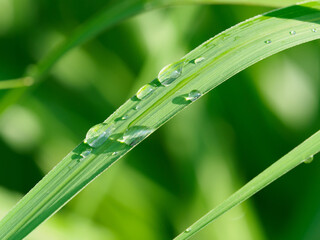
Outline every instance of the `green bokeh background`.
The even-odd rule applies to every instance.
[[[30,234],[26,239],[33,240],[125,240],[129,239],[150,240],[171,239],[193,222],[225,199],[237,189],[319,129],[320,109],[320,46],[318,40],[280,53],[259,63],[240,73],[205,96],[171,120],[89,185],[60,211]],[[163,66],[178,59],[204,41],[243,20],[269,10],[268,8],[241,6],[195,6],[191,5],[153,11],[127,20],[100,35],[82,46],[71,51],[56,64],[44,81],[28,91],[20,101],[6,109],[0,116],[0,218],[52,168],[83,139],[87,131],[91,126],[104,120],[144,84],[152,80]],[[288,240],[320,240],[320,160],[317,155],[313,164],[300,166],[210,225],[191,239],[238,240]],[[106,6],[111,5],[118,1],[80,1],[0,0],[0,80],[20,77],[30,65],[36,63],[78,26]],[[1,89],[0,103],[9,92]]]

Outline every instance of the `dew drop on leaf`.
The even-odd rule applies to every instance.
[[[118,140],[119,142],[124,143],[128,145],[133,146],[139,143],[140,142],[152,132],[153,130],[147,127],[143,126],[134,126],[129,128],[124,132],[124,133],[122,137]]]
[[[194,60],[195,65],[196,64],[198,64],[204,61],[206,59],[204,57],[200,57]]]
[[[175,63],[171,64],[170,64],[166,66],[159,72],[158,77],[159,82],[164,86],[168,86],[178,78],[181,76],[183,67],[185,64],[185,60],[181,60]]]
[[[264,41],[264,43],[269,44],[273,41],[269,40],[271,39]]]
[[[91,153],[92,149],[89,149],[84,151],[79,155],[84,158],[86,157]],[[82,159],[81,158],[81,160],[82,160]]]
[[[138,92],[136,93],[136,97],[141,100],[151,95],[155,89],[155,87],[149,84],[147,84],[143,86],[138,90]]]
[[[312,154],[311,156],[304,160],[304,163],[308,164],[312,162],[314,158],[314,157]]]
[[[297,33],[294,31],[290,31],[289,34],[291,35],[295,35]]]
[[[196,90],[192,90],[185,99],[188,101],[194,101],[198,99],[202,95],[200,91]]]
[[[91,128],[90,128],[86,135],[86,137],[84,141],[84,143],[86,143],[90,146],[95,148],[101,146],[109,137],[114,129],[114,124],[99,123]]]

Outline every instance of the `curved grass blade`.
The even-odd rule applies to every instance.
[[[274,0],[262,0],[258,1],[252,0],[186,0],[188,1],[180,0],[127,0],[117,2],[117,4],[110,8],[107,8],[90,19],[77,29],[63,42],[55,48],[37,64],[31,67],[26,71],[25,75],[33,79],[32,82],[37,82],[44,78],[53,65],[65,54],[74,47],[78,46],[91,39],[103,31],[132,16],[139,14],[148,10],[154,10],[154,9],[186,4],[246,4],[267,6],[274,7],[285,6],[299,2],[296,0],[284,0],[280,1]],[[21,98],[27,89],[23,88],[24,89],[14,89],[10,91],[5,95],[0,103],[0,113],[4,111],[7,107],[16,102]]]
[[[175,240],[184,240],[189,238],[222,215],[233,208],[249,198],[259,191],[291,170],[296,167],[303,162],[308,163],[312,160],[314,155],[320,151],[320,130],[313,135],[287,154],[280,159],[257,176],[246,184],[240,189],[219,205],[197,221],[183,232],[176,237]]]
[[[24,237],[52,214],[57,211],[91,181],[150,134],[180,111],[203,95],[243,69],[267,57],[285,49],[316,39],[320,38],[320,2],[314,1],[277,10],[248,20],[233,27],[202,44],[177,62],[164,68],[155,80],[144,86],[103,123],[89,130],[86,140],[79,145],[70,153],[29,192],[0,222],[0,239],[20,239]]]

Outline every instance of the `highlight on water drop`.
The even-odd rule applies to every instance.
[[[291,35],[295,35],[297,33],[293,30],[288,33]]]
[[[158,77],[159,82],[164,86],[168,86],[178,78],[181,76],[183,68],[185,64],[185,60],[181,60],[175,63],[171,64],[170,64],[166,66],[159,72]]]
[[[273,42],[269,39],[263,42],[266,44],[269,44]]]
[[[129,116],[127,115],[123,115],[121,118],[121,120],[125,120],[128,119]]]
[[[115,127],[114,128],[114,124],[99,123],[91,128],[90,128],[86,135],[84,142],[85,143],[94,148],[101,146],[109,137],[112,133]]]
[[[204,57],[200,57],[194,60],[195,65],[196,64],[198,64],[204,61],[206,59]]]

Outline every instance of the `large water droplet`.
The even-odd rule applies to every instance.
[[[147,85],[142,86],[138,91],[136,95],[137,98],[141,100],[151,95],[151,94],[155,89],[155,87],[149,84],[145,84]]]
[[[194,101],[198,99],[202,95],[200,91],[196,90],[192,90],[185,99],[188,101]]]
[[[195,65],[196,64],[198,64],[204,61],[206,59],[204,57],[200,57],[194,60]]]
[[[153,130],[144,126],[134,126],[129,128],[124,132],[124,133],[121,139],[118,140],[119,142],[124,143],[128,145],[133,146],[137,144],[150,134]]]
[[[295,35],[297,33],[294,31],[295,30],[289,32],[290,35]]]
[[[174,81],[178,78],[179,78],[182,72],[183,67],[185,63],[185,60],[182,60],[175,63],[171,64],[170,64],[166,66],[159,72],[158,77],[159,82],[164,86],[168,86]]]
[[[269,40],[271,39],[264,41],[264,43],[269,44],[273,41]]]
[[[84,141],[84,143],[86,143],[90,146],[95,148],[101,146],[109,137],[114,129],[114,124],[111,124],[101,123],[94,126],[87,132],[86,137]]]
[[[314,156],[312,155],[303,161],[305,162],[303,163],[309,164],[310,163],[314,160]]]

